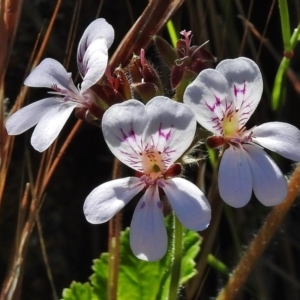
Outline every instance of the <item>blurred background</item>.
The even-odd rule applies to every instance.
[[[100,128],[84,123],[79,129],[64,154],[46,189],[39,212],[41,229],[56,292],[61,298],[63,288],[68,287],[72,281],[86,282],[92,273],[91,268],[93,259],[98,258],[101,252],[107,251],[108,225],[90,225],[83,215],[83,202],[91,190],[101,183],[110,180],[112,175],[113,157],[104,142]],[[248,127],[270,121],[286,121],[300,128],[300,46],[296,46],[290,66],[291,75],[285,77],[284,101],[276,111],[271,108],[271,97],[275,76],[283,55],[283,48],[278,2],[269,0],[186,0],[171,18],[178,32],[184,29],[193,31],[192,44],[200,45],[209,40],[205,47],[219,60],[244,56],[256,61],[261,69],[264,81],[264,93],[258,108],[248,123]],[[76,64],[76,51],[79,40],[86,27],[97,17],[105,18],[115,29],[115,40],[110,50],[111,56],[125,35],[142,13],[148,2],[144,0],[93,0],[77,1],[62,0],[48,43],[41,58],[51,57],[64,64],[73,77],[76,84],[80,82]],[[299,267],[300,243],[300,212],[299,201],[296,202],[252,273],[238,299],[300,299],[300,274]],[[26,182],[36,179],[42,155],[32,149],[30,142],[31,130],[15,138],[15,140],[0,208],[0,282],[3,283],[13,256],[17,229],[18,213]],[[23,0],[19,24],[11,51],[5,76],[4,96],[9,112],[20,93],[24,80],[29,72],[31,56],[35,48],[40,46],[40,38],[44,35],[56,5],[56,1],[38,0]],[[224,207],[210,251],[231,270],[263,222],[270,209],[263,206],[253,198],[245,208],[231,209],[220,202]],[[41,248],[41,235],[35,226],[32,233],[24,259],[23,280],[14,299],[30,300],[35,299],[49,300],[54,298]],[[181,299],[213,299],[227,280],[227,276],[206,265],[201,281],[195,277],[182,293]],[[160,75],[166,79],[169,74],[152,43],[147,49],[146,57],[159,67]],[[288,0],[291,30],[298,26],[300,19],[300,4],[298,0]],[[47,90],[31,88],[26,95],[24,105],[45,97]],[[76,117],[72,115],[58,139],[57,148],[63,143],[76,122]],[[290,174],[294,168],[293,163],[278,156],[272,156],[286,175]],[[123,210],[122,227],[129,226],[135,200]],[[165,27],[157,33],[169,41],[168,32]],[[196,168],[192,168],[188,174],[194,179],[198,174]],[[70,47],[70,33],[74,35],[74,44]],[[210,186],[210,178],[207,174],[206,188]],[[130,174],[130,170],[124,167],[123,174]],[[76,30],[71,29],[74,23],[79,22]],[[153,18],[153,24],[159,21]],[[124,66],[129,61],[122,61]]]

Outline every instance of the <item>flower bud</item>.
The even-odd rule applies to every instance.
[[[143,82],[139,83],[133,83],[132,86],[133,90],[138,93],[144,103],[146,103],[150,100],[156,96],[160,95],[160,92],[158,88],[155,84],[147,82]]]
[[[118,81],[119,82],[118,91],[122,96],[124,99],[128,99],[127,100],[132,98],[130,84],[124,70],[120,67],[119,67],[115,69],[114,73],[116,76],[116,78]]]
[[[163,87],[159,76],[154,67],[146,61],[145,62],[143,66],[143,70],[144,80],[146,83],[151,83],[156,86],[156,87],[158,91],[158,95],[163,95]]]
[[[135,55],[134,55],[131,60],[127,67],[131,78],[132,83],[133,82],[142,82],[143,77],[142,70],[141,61],[139,56]]]
[[[134,55],[129,64],[128,68],[132,81],[131,87],[139,94],[144,102],[146,102],[152,98],[158,95],[163,95],[163,87],[160,79],[158,74],[155,69],[145,58],[145,54],[143,49],[141,49],[141,53],[140,57],[135,55]]]
[[[99,106],[103,108],[103,105],[101,102],[103,102],[109,107],[113,105],[114,104],[123,102],[125,100],[122,96],[116,89],[111,86],[107,84],[105,84],[99,85],[97,84],[93,86],[92,85],[91,89],[94,93],[96,97],[96,101]],[[107,107],[104,107],[106,109]]]

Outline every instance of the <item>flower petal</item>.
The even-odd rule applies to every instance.
[[[95,188],[87,197],[84,203],[83,209],[87,221],[93,224],[100,224],[105,222],[112,218],[115,214],[121,210],[131,199],[143,189],[144,185],[138,178],[134,177],[128,177],[126,178],[118,179],[107,182]]]
[[[32,87],[45,87],[52,88],[56,85],[59,89],[63,89],[70,90],[77,94],[79,93],[73,82],[71,76],[59,62],[51,58],[46,58],[31,72],[24,82],[25,85]]]
[[[231,110],[235,109],[233,106],[233,99],[229,97],[230,92],[227,80],[220,72],[212,69],[204,69],[186,89],[182,100],[192,109],[195,114],[197,121],[208,130],[216,134],[223,134],[222,121],[226,112],[231,109]]]
[[[104,137],[112,153],[121,161],[128,166],[138,171],[143,172],[143,166],[141,157],[139,153],[143,150],[144,144],[143,146],[142,136],[149,119],[144,104],[136,100],[129,100],[123,103],[111,106],[104,114],[102,120],[102,129]]]
[[[183,104],[162,96],[158,96],[147,102],[146,109],[148,115],[149,121],[147,128],[145,131],[144,140],[156,149],[162,153],[162,159],[166,170],[179,158],[190,145],[195,135],[196,127],[196,121],[193,113],[187,105]]]
[[[60,106],[62,102],[60,98],[56,98],[52,97],[53,98],[46,98],[42,100],[37,101],[20,109],[13,114],[7,119],[6,124],[6,128],[9,135],[16,135],[20,134],[24,132],[30,128],[36,125],[40,120],[48,111],[57,106]]]
[[[238,111],[239,117],[239,122],[240,128],[245,124],[253,113],[257,106],[260,101],[263,89],[263,83],[261,73],[257,64],[253,61],[244,57],[240,57],[235,59],[229,59],[221,61],[216,68],[216,70],[224,75],[228,82],[230,87],[231,94],[230,98],[235,99],[235,107]]]
[[[81,65],[83,69],[83,75],[84,73],[83,81],[81,85],[81,92],[83,92],[96,83],[103,75],[106,69],[108,60],[108,55],[106,41],[103,37],[102,39],[97,39],[92,42],[87,49],[84,55],[83,61]]]
[[[203,230],[209,225],[211,217],[211,210],[209,202],[205,196],[197,186],[190,182],[182,178],[174,178],[165,181],[165,185],[163,188],[170,203],[174,211],[178,218],[187,229],[198,231]]]
[[[235,147],[231,146],[227,149],[226,149],[221,160],[218,177],[218,182],[220,195],[223,200],[229,205],[236,208],[242,207],[246,205],[249,201],[251,197],[252,191],[252,180],[251,173],[245,150]]]
[[[53,142],[56,138],[69,117],[73,110],[76,106],[76,104],[61,103],[60,105],[54,107],[45,114],[40,120],[35,128],[31,138],[31,144],[37,151],[42,152],[48,148]]]
[[[300,133],[299,129],[292,125],[286,123],[280,122],[270,122],[261,125],[253,129],[253,135],[252,140],[258,144],[281,155],[286,158],[299,162],[300,160],[300,152],[299,148],[300,144]]]
[[[100,18],[94,21],[87,27],[82,36],[78,46],[77,55],[77,63],[79,71],[82,77],[86,75],[85,71],[87,71],[83,62],[86,52],[89,47],[92,43],[94,41],[98,39],[102,40],[105,39],[103,45],[101,45],[101,49],[103,48],[105,43],[106,51],[110,47],[114,39],[114,30],[112,26],[105,21],[107,20]],[[99,51],[102,52],[102,50]]]
[[[144,195],[139,202],[134,212],[130,228],[130,242],[131,248],[135,256],[136,256],[140,259],[148,261],[153,261],[161,259],[166,254],[167,248],[167,236],[162,209],[157,186],[155,185],[147,189]]]
[[[280,170],[273,160],[260,148],[256,146],[252,145],[243,145],[248,154],[247,156],[252,175],[253,187],[254,193],[259,201],[266,206],[271,206],[279,204],[283,201],[287,194],[287,182],[285,178]]]

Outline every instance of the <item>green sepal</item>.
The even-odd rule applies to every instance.
[[[171,70],[174,65],[176,59],[178,58],[176,50],[164,39],[158,36],[153,36],[152,38],[156,46],[158,52],[161,58],[164,62]]]

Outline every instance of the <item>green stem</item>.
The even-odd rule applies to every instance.
[[[167,25],[167,29],[173,46],[175,49],[178,39],[180,38],[178,38],[176,30],[174,24],[172,20],[169,20],[166,25]]]
[[[272,108],[273,110],[277,110],[282,106],[284,97],[283,98],[284,92],[284,80],[285,76],[287,73],[290,63],[290,59],[283,57],[276,75],[272,93]],[[298,26],[295,30],[294,30],[290,40],[291,48],[292,46],[291,51],[295,48],[297,44],[300,39],[300,22]]]
[[[178,219],[175,214],[173,214],[174,220],[173,242],[174,243],[173,250],[173,260],[170,285],[169,296],[168,300],[175,300],[177,299],[177,295],[179,288],[180,275],[181,269],[182,252],[183,244],[182,246],[183,236],[183,229],[182,225]]]
[[[279,7],[281,23],[282,34],[284,46],[284,49],[286,54],[291,52],[292,51],[291,42],[291,36],[290,25],[288,8],[286,0],[279,0]]]

